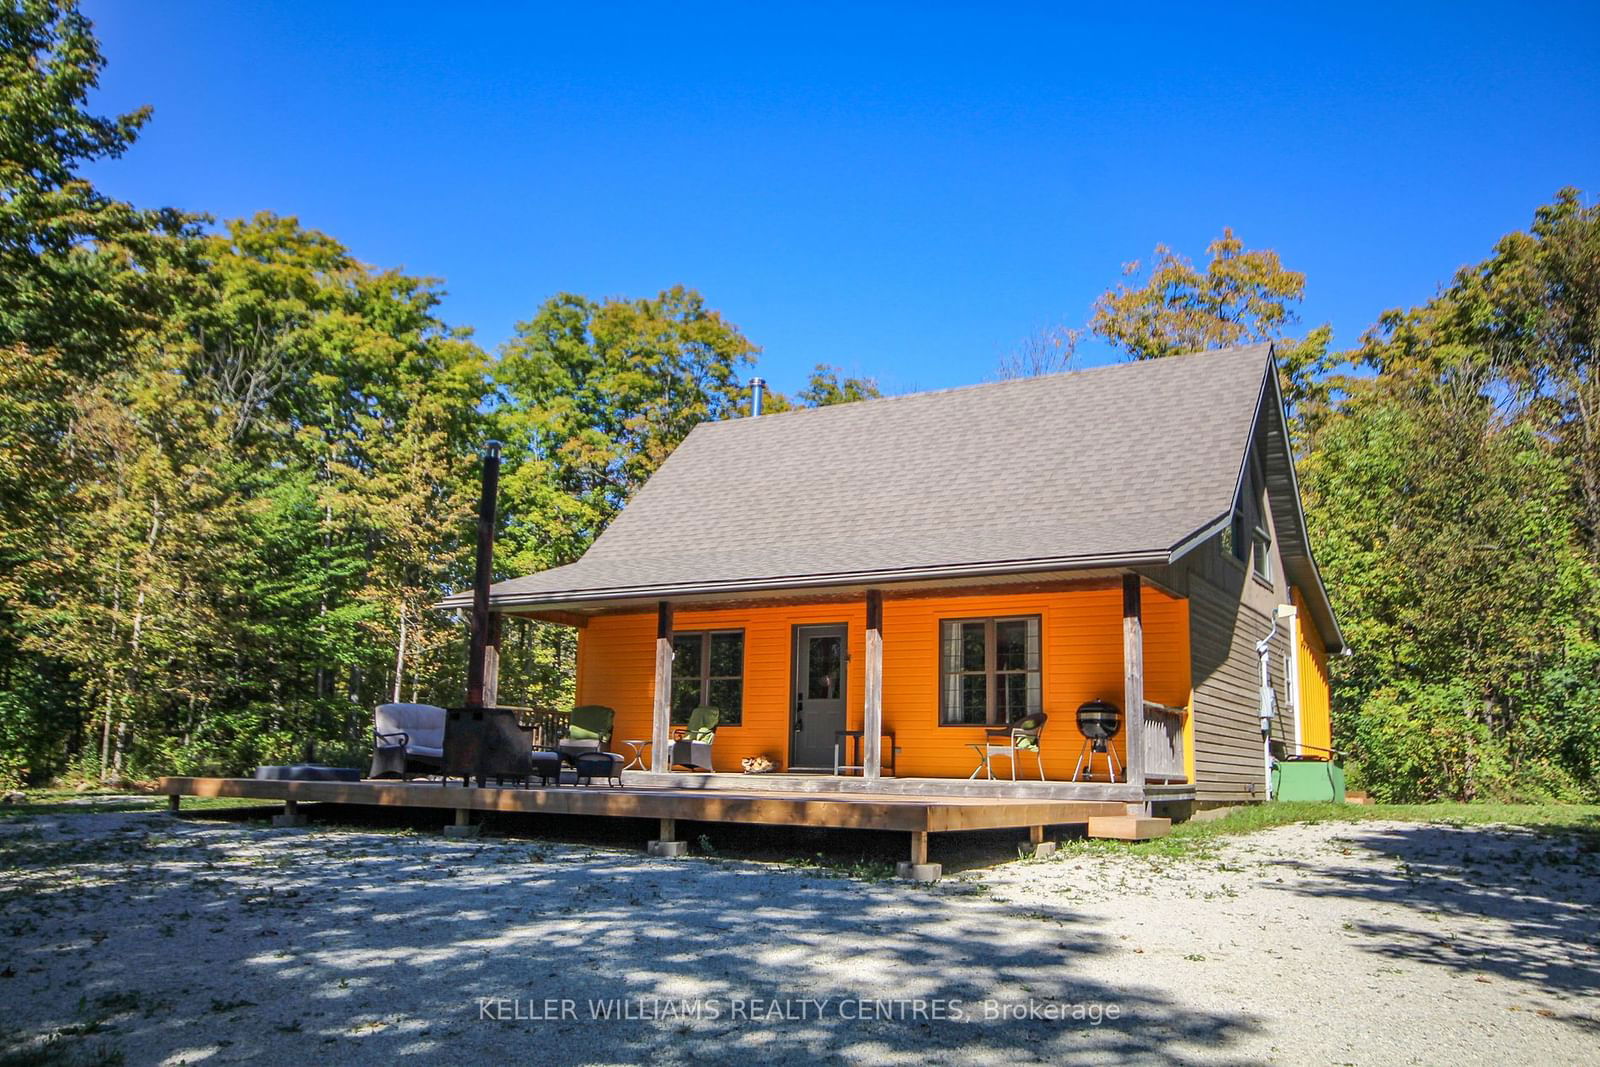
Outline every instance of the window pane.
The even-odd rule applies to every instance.
[[[842,641],[835,635],[808,639],[807,667],[807,699],[838,699],[841,693]]]
[[[671,722],[675,724],[686,724],[691,713],[701,702],[701,681],[697,676],[690,678],[673,677],[672,690]]]
[[[941,624],[942,660],[943,670],[948,673],[958,672],[961,668],[961,623],[946,621]]]
[[[1258,532],[1254,539],[1253,568],[1256,575],[1265,580],[1271,581],[1270,539],[1265,535]]]
[[[1038,619],[1002,620],[996,624],[996,669],[1001,671],[1012,670],[1037,670],[1039,654]]]
[[[1024,673],[1001,674],[997,680],[997,698],[1000,704],[997,722],[1008,723],[1025,716],[1035,709],[1031,706],[1033,702],[1030,690],[1030,682],[1036,682],[1038,676]]]
[[[986,723],[987,694],[986,689],[986,677],[981,674],[960,676],[961,686],[960,722],[976,724]]]
[[[736,678],[742,676],[743,658],[743,633],[715,633],[710,635],[709,676],[713,677]]]
[[[703,634],[680,634],[673,637],[673,654],[672,671],[674,678],[699,678],[701,674],[702,660],[701,661]]]
[[[720,713],[719,723],[723,725],[738,725],[742,720],[742,681],[736,678],[711,680],[708,684],[708,704],[718,709]]]
[[[982,671],[986,669],[985,655],[986,649],[985,625],[981,622],[967,622],[961,624],[961,661],[962,669],[968,671]]]
[[[941,722],[955,724],[962,722],[960,702],[961,682],[961,675],[952,673],[944,675],[941,702]]]
[[[1242,511],[1235,511],[1229,531],[1228,548],[1235,557],[1242,561],[1246,558],[1249,546],[1244,531],[1244,517]]]

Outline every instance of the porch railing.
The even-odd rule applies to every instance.
[[[567,734],[569,719],[568,713],[551,709],[506,705],[500,706],[516,712],[518,721],[521,726],[532,729],[532,744],[535,749],[550,750],[555,749],[557,742]]]
[[[1142,743],[1145,776],[1147,780],[1187,781],[1183,729],[1187,713],[1185,709],[1146,701],[1144,707],[1145,722]]]

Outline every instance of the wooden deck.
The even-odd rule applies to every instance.
[[[464,811],[502,812],[909,831],[929,833],[1087,823],[1089,817],[1126,813],[1127,805],[1119,802],[838,792],[834,793],[688,788],[611,788],[597,785],[538,788],[469,787],[425,782],[366,781],[355,783],[185,777],[162,777],[159,791],[170,796],[232,797]]]
[[[498,812],[660,820],[661,840],[651,843],[653,851],[667,855],[680,854],[674,826],[682,821],[902,831],[911,834],[911,863],[901,865],[908,877],[938,877],[938,867],[927,862],[927,836],[932,833],[1028,828],[1033,844],[1044,847],[1046,826],[1085,824],[1093,817],[1127,814],[1128,802],[1118,800],[1065,800],[1047,796],[974,796],[895,792],[865,792],[847,788],[829,790],[735,789],[727,786],[647,787],[564,786],[539,788],[473,787],[425,782],[363,781],[356,783],[193,777],[163,777],[158,788],[176,802],[181,796],[254,798],[285,801],[287,820],[294,821],[299,803],[329,803],[431,809],[453,812],[456,826],[468,826],[471,812]]]

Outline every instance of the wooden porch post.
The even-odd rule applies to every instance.
[[[672,673],[672,605],[662,600],[658,605],[658,616],[654,689],[651,767],[654,773],[664,773],[670,769],[670,720]]]
[[[879,778],[881,773],[882,705],[883,646],[882,641],[882,593],[878,590],[868,590],[867,595],[865,646],[865,695],[863,729],[863,778]]]
[[[495,611],[489,615],[488,633],[484,653],[483,704],[488,707],[498,707],[498,687],[499,649],[501,644],[503,615]]]
[[[1126,771],[1129,784],[1143,786],[1146,781],[1144,761],[1145,720],[1144,711],[1144,679],[1141,592],[1141,577],[1129,572],[1123,576],[1123,615],[1124,703]]]

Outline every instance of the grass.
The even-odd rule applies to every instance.
[[[1210,852],[1223,838],[1295,823],[1313,824],[1327,822],[1356,823],[1375,820],[1387,820],[1454,825],[1506,825],[1553,832],[1577,832],[1600,840],[1600,805],[1461,803],[1401,805],[1378,804],[1286,803],[1277,802],[1238,807],[1215,819],[1193,820],[1175,825],[1168,837],[1140,843],[1088,842],[1088,847],[1172,857],[1189,857]]]

